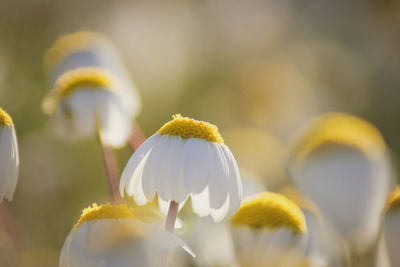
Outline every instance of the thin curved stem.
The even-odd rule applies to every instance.
[[[130,136],[128,141],[131,147],[134,151],[146,140],[146,137],[143,132],[141,128],[138,124],[137,122],[133,122],[132,132]]]
[[[121,201],[121,197],[119,193],[119,172],[117,160],[114,152],[112,148],[104,145],[101,141],[101,139],[100,135],[98,135],[98,139],[100,147],[102,151],[103,160],[107,174],[107,179],[110,191],[110,193],[115,203],[119,203]]]
[[[174,231],[175,222],[177,217],[179,205],[180,204],[172,200],[170,203],[166,220],[165,225],[165,230],[170,232],[173,233]]]

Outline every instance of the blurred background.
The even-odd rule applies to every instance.
[[[143,109],[137,120],[147,136],[152,134],[175,113],[215,123],[238,159],[242,172],[249,176],[262,176],[268,188],[277,188],[285,184],[284,160],[287,143],[306,121],[322,112],[335,111],[350,112],[370,120],[381,130],[392,151],[395,165],[400,148],[400,106],[398,102],[400,98],[400,3],[394,0],[340,1],[182,1],[74,0],[66,1],[44,0],[0,0],[0,106],[10,113],[16,126],[20,149],[21,165],[20,180],[12,203],[2,203],[0,223],[0,266],[54,266],[58,264],[59,251],[69,231],[80,215],[81,209],[94,202],[103,203],[109,201],[107,184],[100,151],[95,138],[76,143],[69,143],[56,136],[47,126],[47,119],[40,111],[41,101],[50,88],[42,66],[43,54],[61,34],[79,30],[99,31],[105,34],[119,47],[143,100]],[[130,148],[117,151],[120,167],[123,168],[131,153]],[[7,233],[12,233],[12,240]]]

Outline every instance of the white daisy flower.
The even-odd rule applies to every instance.
[[[44,100],[43,105],[44,112],[52,116],[52,121],[58,132],[62,135],[70,139],[81,139],[92,135],[99,131],[102,143],[107,146],[120,147],[126,143],[131,131],[132,118],[121,103],[121,95],[119,96],[120,85],[117,80],[108,72],[102,69],[96,68],[78,68],[65,73],[57,80],[53,89]]]
[[[398,186],[390,195],[387,207],[387,211],[385,215],[383,226],[385,242],[386,242],[386,248],[388,256],[391,266],[400,266],[400,252],[399,254],[400,248],[400,186]]]
[[[390,170],[390,164],[386,145],[379,131],[370,123],[352,115],[337,113],[324,115],[313,122],[298,139],[295,144],[288,162],[290,176],[302,191],[317,205],[325,224],[329,225],[335,237],[345,245],[339,248],[347,247],[347,249],[360,252],[370,247],[378,237],[382,212],[384,208],[391,177]]]
[[[53,89],[44,100],[42,107],[44,112],[52,116],[52,121],[58,132],[65,136],[77,139],[91,135],[100,127],[101,138],[105,145],[120,147],[125,144],[132,130],[132,121],[138,114],[141,104],[139,95],[117,51],[110,41],[100,34],[91,32],[76,32],[62,37],[56,41],[46,54],[44,62],[50,78]]]
[[[137,219],[131,209],[124,205],[94,205],[83,210],[81,218],[73,228],[66,239],[60,255],[59,267],[126,267],[130,266],[147,267],[156,267],[165,265],[166,255],[172,247],[180,247],[193,255],[190,249],[186,246],[184,242],[172,234],[158,228],[156,224],[143,223]]]
[[[169,203],[183,204],[190,197],[194,212],[201,217],[210,215],[217,223],[227,216],[229,217],[237,211],[241,202],[242,191],[240,173],[234,157],[220,135],[216,126],[206,122],[175,115],[172,120],[168,122],[158,130],[156,134],[147,139],[131,157],[122,174],[120,185],[120,192],[122,196],[126,193],[134,198],[138,205],[142,205],[158,196],[161,209],[165,211]]]
[[[12,119],[9,114],[0,107],[0,204],[5,197],[8,201],[12,201],[18,180],[19,168],[19,158],[17,141],[15,129]]]
[[[293,202],[282,195],[269,192],[264,192],[244,200],[242,205],[239,210],[231,219],[231,228],[234,245],[238,262],[242,266],[301,266],[305,261],[310,265],[307,252],[307,235],[305,218],[299,207]]]

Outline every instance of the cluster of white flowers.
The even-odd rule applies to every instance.
[[[207,122],[176,115],[139,146],[135,150],[122,172],[119,182],[120,199],[114,197],[114,204],[93,205],[85,209],[66,239],[60,255],[60,267],[131,266],[147,267],[170,266],[345,266],[366,266],[372,262],[381,265],[390,262],[391,266],[400,266],[400,258],[397,252],[400,247],[400,187],[388,194],[393,184],[392,169],[386,144],[379,131],[369,122],[349,114],[333,113],[323,115],[310,123],[298,136],[290,147],[286,162],[288,183],[267,193],[262,178],[241,176],[236,160],[215,125]],[[139,96],[114,45],[100,34],[91,32],[78,32],[62,36],[46,53],[44,61],[52,88],[43,101],[43,111],[50,116],[51,126],[63,136],[75,140],[99,134],[100,146],[117,148],[125,145],[133,134],[133,122],[141,107]],[[18,149],[14,125],[10,116],[0,107],[0,204],[4,197],[11,201],[17,184],[19,165]],[[119,175],[119,169],[110,162],[110,151],[105,151],[105,163],[110,175]]]

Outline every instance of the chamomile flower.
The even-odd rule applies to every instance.
[[[383,211],[390,182],[390,165],[386,145],[379,131],[370,123],[352,115],[339,113],[333,113],[322,116],[314,121],[302,134],[294,145],[288,164],[290,176],[302,191],[317,205],[325,224],[329,225],[335,237],[342,242],[352,250],[362,251],[369,247],[376,240],[379,233],[381,215]]]
[[[165,209],[169,202],[174,202],[182,204],[190,197],[194,212],[201,217],[210,215],[216,221],[220,221],[225,217],[234,214],[240,206],[242,193],[240,173],[235,158],[224,142],[216,126],[206,122],[175,115],[172,120],[163,125],[156,133],[146,140],[131,157],[122,174],[120,185],[120,192],[122,196],[126,193],[134,198],[138,205],[142,205],[158,196],[161,209]]]
[[[17,140],[14,126],[13,121],[9,114],[0,107],[0,204],[4,198],[11,202],[15,191],[18,180],[19,166],[19,158]]]
[[[399,253],[400,249],[400,185],[390,194],[389,200],[387,206],[387,210],[385,215],[383,227],[386,244],[386,248],[389,260],[392,266],[400,266],[400,257]]]
[[[242,266],[300,266],[307,255],[306,247],[307,237],[306,223],[303,213],[297,205],[282,195],[269,192],[265,192],[244,200],[242,205],[239,210],[231,219],[231,230],[238,262]]]
[[[71,231],[66,239],[60,255],[60,267],[96,267],[100,266],[105,267],[125,267],[132,266],[145,267],[149,266],[153,267],[160,266],[164,263],[165,257],[162,256],[170,249],[177,246],[181,247],[191,253],[190,249],[186,247],[183,241],[170,233],[158,228],[156,224],[149,224],[139,221],[135,216],[131,209],[124,205],[98,205],[94,204],[82,211],[82,215]]]
[[[125,144],[132,130],[132,121],[140,109],[140,99],[135,87],[123,63],[111,42],[100,34],[89,32],[78,32],[63,36],[50,48],[45,57],[45,65],[53,88],[45,98],[42,105],[43,111],[51,117],[54,126],[59,133],[71,139],[80,139],[94,134],[96,130],[100,130],[100,135],[104,144],[108,146],[119,147]]]

